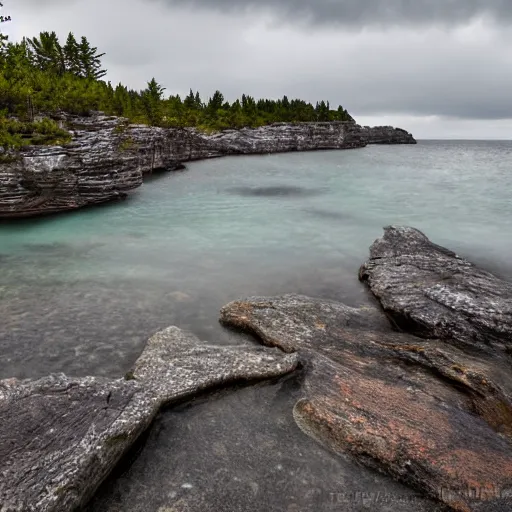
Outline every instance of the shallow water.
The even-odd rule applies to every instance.
[[[356,465],[348,458],[331,453],[299,430],[292,416],[293,405],[300,397],[300,376],[295,375],[274,383],[269,383],[213,394],[161,414],[150,431],[142,452],[135,451],[128,456],[120,471],[107,481],[90,504],[86,512],[329,512],[440,512],[440,508],[414,491],[383,476]]]
[[[214,342],[227,342],[231,336],[217,325],[219,307],[232,300],[249,295],[270,295],[295,292],[340,299],[355,305],[368,300],[366,291],[357,281],[357,269],[367,256],[369,246],[386,224],[409,224],[425,231],[431,238],[506,276],[512,276],[512,142],[425,142],[415,146],[375,146],[360,150],[288,154],[258,157],[238,157],[191,163],[188,171],[161,176],[148,182],[125,202],[40,219],[0,224],[0,377],[33,377],[60,371],[73,375],[91,374],[117,376],[127,371],[142,349],[149,334],[174,323]]]
[[[387,224],[408,224],[425,231],[428,236],[506,278],[512,278],[512,142],[423,142],[416,146],[376,146],[358,150],[227,158],[190,164],[187,171],[155,177],[126,201],[46,218],[0,224],[0,377],[38,377],[52,372],[119,377],[129,370],[150,335],[165,326],[178,325],[213,343],[251,343],[219,327],[218,310],[227,302],[246,296],[297,293],[336,299],[356,306],[372,299],[357,279],[357,270],[367,256],[369,246]],[[290,414],[296,394],[280,382],[206,399],[186,408],[161,414],[139,458],[122,478],[110,481],[94,503],[94,510],[122,511],[257,510],[387,510],[384,504],[361,503],[350,493],[365,492],[405,496],[403,505],[393,498],[390,510],[410,510],[409,491],[328,452],[298,431]],[[431,504],[417,501],[415,510],[430,510]],[[220,474],[223,486],[215,485]]]

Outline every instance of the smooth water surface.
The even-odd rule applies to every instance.
[[[374,146],[359,150],[228,158],[192,163],[187,171],[155,177],[124,202],[44,218],[0,224],[0,377],[35,377],[61,371],[74,375],[120,376],[128,370],[152,333],[173,323],[213,342],[225,343],[233,336],[218,326],[218,311],[225,303],[246,296],[297,293],[333,298],[357,305],[369,299],[367,292],[357,281],[357,269],[367,256],[369,246],[387,224],[407,224],[419,228],[434,240],[507,277],[512,276],[512,142],[424,142],[416,146]]]

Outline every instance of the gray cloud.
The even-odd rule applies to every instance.
[[[460,12],[455,7],[460,2],[447,0],[443,17],[440,1],[409,0],[397,26],[379,27],[376,18],[392,20],[398,0],[382,0],[379,11],[366,10],[352,1],[338,2],[323,0],[307,3],[303,0],[260,1],[262,12],[249,0],[236,3],[219,0],[172,1],[168,0],[49,0],[44,2],[32,0],[16,0],[8,3],[15,21],[8,27],[13,38],[35,35],[39,30],[55,30],[62,38],[70,31],[86,36],[103,52],[109,80],[141,89],[153,75],[171,93],[186,94],[191,87],[206,97],[219,88],[230,101],[244,93],[259,97],[299,97],[311,102],[326,98],[334,107],[341,103],[358,119],[376,124],[397,124],[414,131],[416,136],[509,137],[512,129],[512,103],[509,98],[512,87],[512,34],[508,25],[469,18],[487,9],[506,21],[512,2],[478,2],[466,0]],[[276,22],[278,12],[282,15],[295,4],[301,13],[316,6],[316,20],[325,19],[328,4],[338,14],[342,5],[354,7],[353,27],[367,25],[364,30],[342,30],[335,26],[319,23],[310,31],[296,18],[288,17],[286,23]],[[375,4],[358,0],[364,5]]]
[[[269,10],[279,15],[282,19],[293,20],[300,19],[314,23],[323,23],[362,27],[369,25],[394,26],[402,24],[434,24],[451,25],[465,23],[476,17],[488,16],[499,22],[508,23],[512,18],[512,2],[508,0],[156,0],[171,6],[184,5],[223,11]]]

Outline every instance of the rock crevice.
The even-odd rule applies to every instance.
[[[91,377],[74,379],[63,375],[55,375],[35,381],[2,380],[0,386],[0,512],[69,512],[85,505],[122,456],[148,427],[162,406],[193,396],[202,391],[242,380],[252,380],[281,376],[293,370],[297,362],[296,355],[284,355],[281,351],[243,346],[220,347],[207,344],[175,327],[171,327],[153,336],[127,378],[115,380]]]
[[[367,283],[384,310],[371,307],[354,309],[337,302],[292,295],[274,298],[257,297],[231,303],[221,310],[221,322],[253,334],[265,345],[279,348],[288,353],[297,352],[306,370],[302,397],[294,407],[294,418],[303,431],[336,452],[350,455],[360,463],[392,476],[459,512],[482,511],[509,511],[512,492],[512,376],[510,370],[510,346],[512,342],[511,285],[484,271],[452,252],[431,242],[423,233],[408,227],[391,227],[372,245],[370,259],[361,267],[360,278]]]

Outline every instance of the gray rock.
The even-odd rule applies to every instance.
[[[439,338],[469,350],[474,350],[494,354],[498,351],[510,354],[512,350],[512,285],[481,269],[450,251],[433,243],[421,232],[409,227],[387,227],[383,236],[372,245],[369,259],[360,269],[360,276],[380,302],[384,310],[399,328],[426,338]]]
[[[367,130],[351,122],[275,124],[254,129],[228,130],[210,136],[193,129],[166,129],[141,125],[129,125],[126,119],[105,116],[97,113],[87,118],[66,117],[66,122],[73,134],[73,142],[62,147],[31,147],[16,155],[10,163],[0,163],[0,218],[32,216],[70,210],[126,197],[127,192],[142,185],[144,174],[162,170],[170,171],[183,168],[184,162],[228,155],[264,154],[280,152],[362,148],[376,139]],[[393,130],[383,133],[390,143],[401,143],[406,139]]]
[[[375,127],[365,127],[364,129],[368,144],[417,144],[417,142],[410,133],[400,128],[395,128],[391,126],[379,126]]]
[[[67,512],[85,504],[122,456],[149,425],[162,406],[196,394],[201,391],[236,381],[260,379],[282,375],[294,370],[297,357],[276,351],[247,346],[225,347],[211,346],[172,326],[151,338],[143,353],[126,379],[112,380],[93,377],[74,379],[60,374],[34,381],[3,380],[0,386],[0,512]]]
[[[352,456],[358,462],[389,475],[458,511],[508,511],[512,485],[512,378],[507,364],[495,359],[474,357],[451,345],[437,340],[426,340],[392,330],[384,315],[374,308],[354,309],[339,303],[298,296],[286,296],[275,298],[253,298],[228,304],[221,310],[221,321],[226,325],[253,333],[266,345],[279,347],[288,352],[297,351],[306,371],[302,399],[294,406],[294,418],[303,431],[335,451]]]

